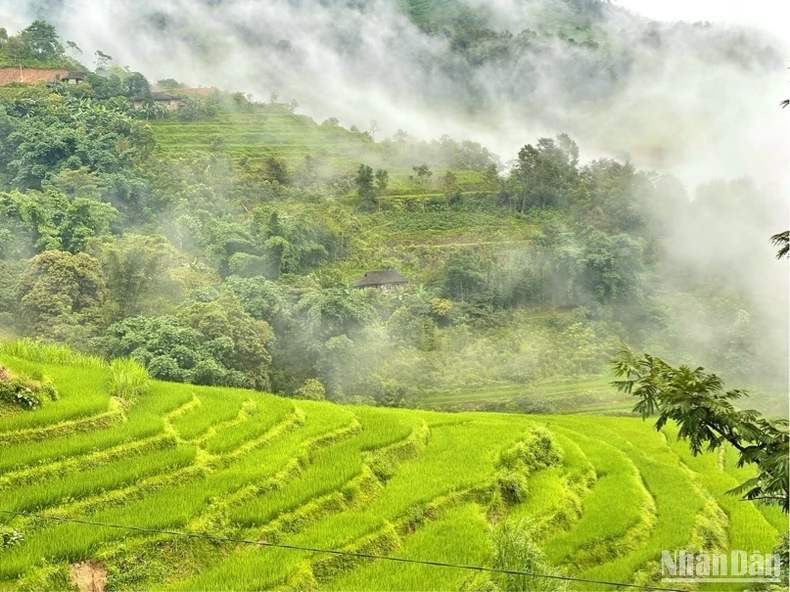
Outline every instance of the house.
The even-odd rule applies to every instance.
[[[378,270],[368,272],[361,278],[354,283],[354,288],[378,288],[382,290],[387,291],[399,286],[404,286],[408,284],[408,280],[397,272],[393,270]]]
[[[176,112],[181,105],[182,101],[181,98],[163,91],[152,91],[149,96],[143,95],[139,95],[132,98],[133,105],[135,109],[141,109],[146,102],[152,101],[158,104],[164,105],[168,112]]]
[[[60,78],[60,81],[69,84],[77,85],[83,81],[89,72],[85,71],[70,71],[67,75]]]

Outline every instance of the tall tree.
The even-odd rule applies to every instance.
[[[18,286],[20,318],[23,330],[30,334],[63,341],[78,342],[96,332],[102,324],[107,293],[105,281],[100,264],[95,258],[85,253],[72,254],[64,251],[47,251],[32,258]]]
[[[46,62],[54,60],[64,55],[64,49],[59,40],[55,27],[43,20],[36,20],[28,27],[21,32],[19,36],[22,46],[22,50],[25,58],[42,62]]]
[[[355,179],[355,183],[359,197],[365,202],[371,203],[375,201],[376,194],[374,186],[374,174],[373,170],[369,165],[361,164],[357,172]]]

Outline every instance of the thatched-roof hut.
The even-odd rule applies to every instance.
[[[379,288],[384,290],[388,290],[398,286],[403,286],[408,284],[408,280],[403,276],[394,270],[377,270],[365,273],[365,275],[354,283],[354,288]]]

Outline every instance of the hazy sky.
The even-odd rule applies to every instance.
[[[785,37],[788,33],[787,29],[790,18],[790,3],[783,0],[620,0],[614,2],[633,11],[657,20],[720,21],[761,26]]]

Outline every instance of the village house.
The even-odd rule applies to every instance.
[[[149,96],[139,95],[132,98],[133,106],[136,109],[141,109],[146,102],[150,100],[158,104],[164,105],[169,112],[176,112],[180,106],[182,102],[181,98],[163,91],[152,91]]]
[[[76,85],[81,83],[89,72],[85,71],[70,71],[67,75],[60,78],[60,81],[70,84]]]
[[[377,270],[364,273],[366,274],[354,283],[354,287],[359,289],[368,288],[377,288],[385,291],[389,291],[398,286],[404,286],[408,284],[408,280],[397,272],[393,270]]]

